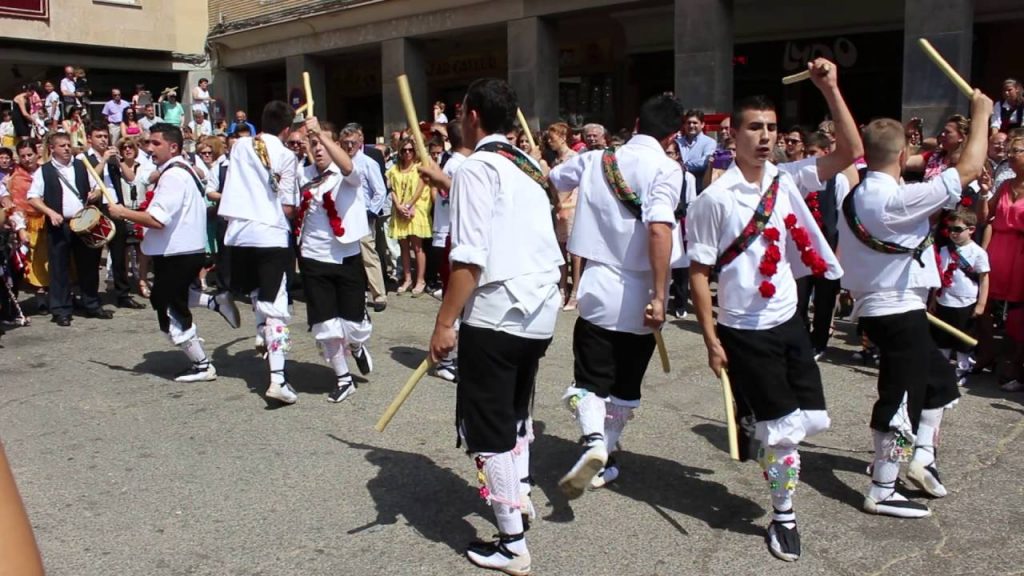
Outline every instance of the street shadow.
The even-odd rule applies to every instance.
[[[703,335],[699,324],[697,323],[695,314],[691,313],[686,319],[673,319],[667,323],[684,331],[698,335]]]
[[[679,532],[687,532],[664,512],[674,511],[701,521],[710,528],[761,537],[765,529],[752,522],[765,514],[765,510],[753,501],[730,492],[724,485],[707,479],[715,471],[688,466],[660,457],[619,450],[615,455],[623,474],[607,489],[615,493],[650,506]],[[533,477],[554,508],[546,520],[566,522],[572,519],[571,507],[556,485],[560,477],[580,455],[580,447],[576,443],[541,433],[543,428],[535,423],[535,440],[531,449],[535,470]]]
[[[728,442],[729,442],[727,430],[724,424],[719,424],[705,423],[694,425],[691,429],[691,431],[707,440],[713,447],[720,451],[729,454]]]
[[[1006,411],[1013,412],[1020,414],[1024,414],[1024,409],[1019,409],[1001,404],[997,403],[991,403],[990,406],[995,409]]]
[[[463,478],[451,470],[437,466],[432,460],[423,454],[394,450],[353,442],[328,434],[330,438],[352,449],[362,451],[366,460],[378,468],[378,474],[365,485],[376,505],[377,517],[365,524],[348,530],[347,534],[351,535],[398,523],[400,515],[417,532],[428,540],[444,544],[461,555],[468,544],[477,538],[476,530],[465,518],[472,513],[487,514],[488,508],[475,489]],[[467,468],[473,465],[467,459]]]
[[[410,369],[416,369],[428,355],[428,351],[421,349],[408,346],[393,346],[389,349],[392,360]]]

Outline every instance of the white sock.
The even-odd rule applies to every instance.
[[[633,411],[632,407],[620,405],[613,402],[609,402],[606,407],[607,417],[605,421],[604,432],[606,445],[609,453],[617,450],[617,444],[628,422],[632,417]]]
[[[204,351],[201,342],[198,337],[193,337],[185,342],[179,345],[179,346],[190,360],[196,365],[200,367],[204,367],[209,365],[209,360]]]
[[[784,522],[786,526],[792,528],[795,524],[795,517],[793,513],[793,496],[799,480],[800,458],[796,446],[771,446],[765,448],[761,464],[767,480],[773,507],[773,520]]]
[[[606,401],[592,393],[588,392],[580,398],[576,408],[576,412],[583,436],[588,436],[594,434],[600,436],[603,441],[604,435],[606,415]]]
[[[342,376],[350,373],[347,364],[346,356],[344,352],[344,341],[340,339],[330,339],[323,342],[324,355],[326,360],[331,364],[335,372],[336,376]]]
[[[896,447],[896,432],[883,432],[872,430],[875,452],[873,464],[872,481],[868,496],[877,502],[888,498],[900,500],[906,500],[895,489],[896,481],[899,475],[900,467],[899,459],[893,455]]]
[[[212,296],[203,292],[194,289],[190,287],[189,290],[189,308],[201,307],[212,308],[211,303],[215,302]]]
[[[922,411],[917,436],[913,460],[927,466],[935,464],[939,430],[944,410],[943,408],[923,409]]]
[[[484,457],[477,455],[478,469],[483,473],[485,484],[489,492],[491,506],[495,513],[497,526],[501,535],[515,535],[522,534],[524,530],[519,502],[519,481],[513,452],[509,451]],[[526,549],[525,539],[506,544],[509,550],[515,553],[523,553]],[[482,458],[482,469],[479,463]]]
[[[967,373],[971,368],[970,354],[966,352],[960,352],[956,352],[957,364],[958,371],[957,369],[958,376],[961,376]]]

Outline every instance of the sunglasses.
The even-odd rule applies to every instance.
[[[415,151],[411,148],[405,148],[400,151],[403,153],[412,153]]]
[[[969,229],[969,227],[959,226],[952,226],[948,227],[948,229],[951,233],[956,234],[962,233],[963,232]]]
[[[802,143],[802,141],[803,140],[786,138],[784,141],[786,144],[793,145]]]
[[[290,148],[302,147],[303,143],[300,141],[290,141],[285,145]]]
[[[205,151],[201,151],[197,153],[200,155],[203,156],[211,155],[212,157],[213,152],[209,150]]]

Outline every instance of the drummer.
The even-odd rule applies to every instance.
[[[86,205],[98,202],[100,194],[82,162],[73,159],[70,136],[65,133],[52,133],[47,142],[51,159],[35,172],[27,197],[31,205],[46,216],[47,222],[50,278],[49,306],[53,322],[62,327],[70,326],[72,321],[71,262],[74,261],[85,317],[111,319],[112,313],[102,308],[98,293],[100,253],[102,249],[89,247],[80,237],[72,232],[69,226],[70,220],[83,211]]]

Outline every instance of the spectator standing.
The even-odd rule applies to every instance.
[[[46,116],[48,121],[60,122],[62,114],[61,107],[61,97],[55,89],[53,82],[47,80],[44,84],[44,90],[46,95],[44,101],[44,107],[46,111]]]
[[[682,129],[683,135],[677,138],[684,168],[687,173],[693,174],[697,182],[702,182],[708,158],[713,154],[717,146],[716,141],[703,133],[705,124],[703,111],[692,109],[685,112]]]
[[[173,90],[167,90],[157,101],[162,104],[162,119],[167,123],[184,128],[184,122],[185,116],[183,107],[177,100],[177,93]]]
[[[1024,91],[1020,82],[1014,78],[1009,78],[1004,81],[1002,89],[1003,99],[997,106],[990,122],[990,132],[1007,132],[1024,124]]]
[[[382,312],[387,306],[386,289],[380,257],[376,248],[376,235],[377,223],[386,206],[388,194],[382,170],[383,158],[379,163],[367,153],[364,146],[362,126],[352,123],[345,126],[340,133],[340,145],[350,156],[360,174],[362,194],[367,216],[370,233],[360,240],[360,249],[373,307],[376,312]]]
[[[426,256],[422,246],[422,239],[432,239],[430,212],[432,199],[427,186],[420,178],[417,170],[418,164],[415,160],[415,150],[411,138],[406,138],[401,141],[399,148],[399,162],[388,170],[386,177],[392,191],[391,196],[393,207],[391,222],[391,236],[399,241],[404,280],[397,290],[399,294],[411,290],[414,297],[422,294],[425,288]],[[412,279],[412,258],[415,259],[416,281],[414,286]]]
[[[235,134],[239,127],[246,126],[249,130],[250,134],[257,134],[256,128],[247,118],[247,113],[243,110],[237,110],[235,113],[235,119],[228,128],[227,133],[228,135]]]
[[[806,132],[800,126],[793,126],[785,134],[784,139],[786,162],[795,162],[804,159],[805,155],[805,146]]]
[[[209,84],[209,80],[205,78],[201,78],[197,86],[192,89],[192,109],[193,113],[197,112],[201,112],[206,116],[210,116],[210,105],[213,100],[208,89]]]
[[[142,129],[138,119],[136,111],[132,108],[127,108],[124,113],[120,129],[123,138],[132,138],[140,136],[142,132]]]
[[[192,132],[194,140],[198,142],[203,137],[213,135],[213,127],[210,121],[206,118],[206,114],[204,112],[193,107],[193,121],[189,122],[188,127]]]
[[[10,148],[13,149],[16,143],[16,134],[12,118],[12,111],[8,110],[3,110],[0,116],[0,147]]]
[[[79,104],[76,94],[75,71],[73,66],[66,66],[64,69],[64,76],[60,82],[60,95],[63,106],[62,112],[65,116],[69,113],[70,108]]]
[[[111,93],[111,99],[106,102],[102,110],[102,114],[106,118],[110,133],[111,145],[115,145],[121,136],[121,125],[124,118],[124,111],[130,107],[130,103],[122,99],[120,89],[113,89]]]
[[[77,154],[84,148],[86,141],[86,134],[85,123],[82,118],[82,109],[78,106],[72,106],[68,111],[67,117],[62,123],[63,131],[69,135],[73,152]]]
[[[15,137],[20,140],[31,136],[32,121],[31,106],[31,96],[34,92],[34,87],[30,84],[26,84],[18,94],[13,98],[12,113],[12,120],[14,129]]]
[[[598,150],[607,148],[607,131],[603,125],[595,123],[590,123],[583,126],[583,139],[588,150]]]
[[[15,206],[15,210],[23,215],[25,220],[25,229],[28,236],[29,263],[24,273],[24,280],[36,290],[36,313],[45,313],[48,309],[46,298],[46,292],[49,282],[46,219],[44,215],[29,203],[28,194],[33,178],[39,167],[38,157],[35,150],[38,143],[35,139],[28,139],[19,143],[17,147],[18,163],[10,177],[7,187]]]
[[[143,115],[138,122],[142,130],[147,133],[151,130],[152,126],[163,122],[163,119],[156,115],[155,106],[151,103],[143,106]]]

